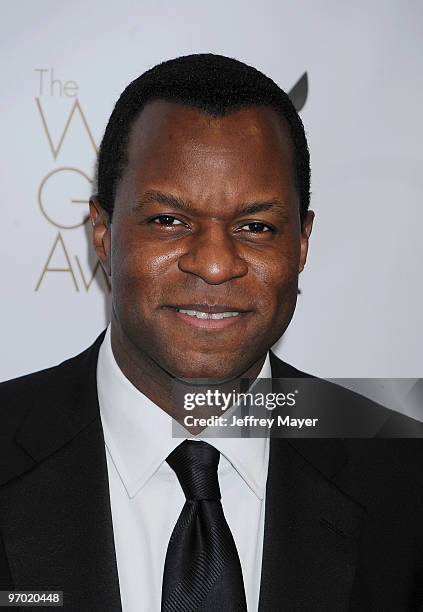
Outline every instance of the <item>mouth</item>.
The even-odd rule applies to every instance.
[[[173,312],[179,320],[194,327],[202,329],[223,329],[237,324],[252,312],[232,305],[189,304],[176,305],[166,306],[165,308]]]

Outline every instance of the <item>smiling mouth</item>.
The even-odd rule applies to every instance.
[[[200,310],[193,310],[178,308],[176,308],[176,312],[187,315],[191,317],[196,317],[197,319],[206,320],[208,319],[213,320],[220,320],[225,318],[236,317],[240,316],[240,312],[236,311],[227,311],[216,313],[205,312]]]
[[[230,305],[191,304],[184,304],[168,306],[166,308],[175,313],[178,319],[189,325],[202,329],[220,330],[230,326],[245,318],[243,317],[252,312]]]

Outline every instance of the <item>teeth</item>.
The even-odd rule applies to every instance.
[[[234,311],[225,312],[219,313],[209,313],[200,311],[180,309],[177,309],[178,312],[185,314],[189,316],[193,316],[199,319],[206,319],[219,320],[225,318],[234,317],[239,315],[241,313]]]

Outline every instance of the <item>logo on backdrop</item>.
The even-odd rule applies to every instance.
[[[308,94],[308,76],[306,71],[288,93],[289,97],[298,113],[302,110],[306,102]]]
[[[111,288],[109,279],[97,258],[87,274],[82,267],[80,257],[72,252],[72,247],[69,243],[69,232],[83,229],[89,218],[88,211],[88,200],[85,196],[92,183],[92,178],[82,169],[76,166],[60,165],[60,161],[63,145],[70,137],[73,125],[78,122],[86,137],[78,144],[88,148],[95,158],[98,152],[86,115],[78,98],[79,86],[77,82],[72,80],[64,80],[55,75],[53,68],[35,68],[37,83],[37,95],[35,99],[37,113],[45,138],[47,149],[55,166],[40,180],[37,197],[39,208],[46,221],[56,230],[55,236],[46,253],[46,258],[34,291],[41,289],[46,276],[52,273],[66,274],[77,293],[84,289],[88,292],[97,274],[102,277],[103,283],[110,293]],[[308,93],[308,73],[304,73],[288,93],[297,111],[301,111],[306,102]],[[52,111],[52,102],[68,98],[70,103],[68,114],[63,120],[62,125],[57,126],[57,117]],[[59,266],[54,263],[57,259],[63,263]],[[53,138],[54,132],[60,135]]]
[[[78,147],[87,147],[86,153],[94,160],[97,154],[97,148],[84,110],[78,98],[79,86],[76,81],[59,79],[55,74],[54,69],[39,68],[35,70],[37,81],[37,95],[35,99],[37,113],[45,140],[48,153],[54,166],[39,182],[37,198],[40,211],[46,220],[55,230],[55,236],[46,252],[46,258],[34,291],[40,290],[47,276],[59,273],[67,275],[75,291],[89,291],[96,275],[100,275],[104,286],[110,291],[109,279],[97,259],[87,273],[81,264],[81,258],[73,251],[69,232],[82,231],[89,218],[87,193],[91,190],[92,178],[85,170],[78,167],[80,162],[76,161],[76,165],[60,164],[63,146],[67,140],[72,139],[72,133],[75,125],[82,129],[85,137],[78,142]],[[55,111],[58,103],[68,98],[70,103],[68,113],[59,125]],[[60,266],[54,262],[60,261]]]

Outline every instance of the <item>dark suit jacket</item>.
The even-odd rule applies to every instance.
[[[271,439],[266,499],[265,531],[260,595],[260,611],[384,611],[423,610],[423,445],[420,439]],[[110,506],[106,460],[96,387],[96,362],[104,331],[86,351],[58,366],[0,384],[0,589],[64,590],[64,611],[69,612],[119,612],[121,607]],[[277,378],[306,376],[271,354],[272,375]]]

